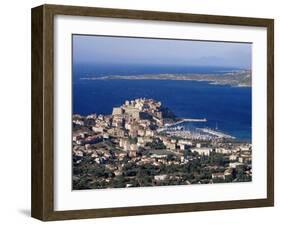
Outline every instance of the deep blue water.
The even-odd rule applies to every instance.
[[[152,98],[161,101],[164,105],[172,110],[178,117],[193,118],[207,118],[208,121],[199,125],[201,127],[207,127],[214,128],[218,126],[219,130],[223,131],[240,139],[247,140],[251,140],[251,88],[241,87],[233,87],[226,85],[212,85],[205,82],[190,81],[152,80],[82,80],[77,78],[85,76],[85,71],[76,69],[76,75],[73,81],[73,113],[78,113],[84,115],[94,113],[111,114],[113,107],[122,105],[126,99],[127,100],[143,97]]]
[[[158,65],[144,65],[140,64],[136,65],[114,64],[93,64],[85,63],[83,64],[77,64],[73,65],[73,79],[77,79],[81,77],[90,77],[95,76],[97,77],[109,75],[129,75],[148,74],[171,73],[200,73],[204,74],[213,73],[220,74],[226,71],[230,71],[240,69],[238,68],[233,68],[215,67],[211,66],[205,67],[192,66],[188,66]]]

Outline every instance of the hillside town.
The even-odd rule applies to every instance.
[[[118,107],[113,107],[111,115],[93,114],[87,116],[73,115],[72,123],[73,131],[72,135],[73,177],[73,190],[153,186],[168,185],[210,184],[214,183],[247,182],[252,180],[252,148],[250,143],[240,141],[219,131],[199,127],[196,131],[186,130],[181,126],[181,122],[193,121],[196,119],[178,119],[171,110],[163,106],[161,102],[152,99],[141,98],[128,101]]]

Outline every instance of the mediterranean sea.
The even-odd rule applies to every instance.
[[[241,140],[251,141],[252,119],[252,91],[251,87],[233,87],[229,85],[212,85],[207,82],[191,81],[161,80],[83,80],[79,78],[90,76],[119,75],[154,73],[154,74],[165,73],[221,73],[219,72],[235,69],[217,68],[204,68],[200,67],[186,68],[173,68],[153,67],[150,70],[145,67],[116,67],[117,69],[105,67],[95,67],[79,65],[73,67],[73,113],[76,114],[86,115],[94,113],[101,114],[112,114],[112,108],[122,105],[127,100],[144,97],[151,98],[161,101],[163,105],[172,110],[178,117],[187,118],[206,118],[208,122],[188,123],[189,126],[215,128],[218,127],[218,129]]]

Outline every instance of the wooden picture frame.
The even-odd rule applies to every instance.
[[[274,21],[269,19],[238,17],[189,14],[118,9],[100,8],[70,6],[52,5],[43,5],[32,9],[32,123],[32,203],[31,213],[32,217],[45,221],[56,220],[91,218],[123,216],[150,214],[157,214],[181,212],[229,209],[274,206]],[[263,199],[255,199],[232,201],[225,201],[178,204],[113,208],[87,209],[81,209],[65,211],[54,211],[54,156],[53,149],[54,141],[53,137],[54,129],[54,40],[54,15],[66,15],[77,16],[118,18],[148,20],[213,24],[224,25],[233,25],[263,27],[267,29],[267,161],[267,198]]]

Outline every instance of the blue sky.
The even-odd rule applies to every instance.
[[[133,38],[98,36],[73,35],[73,59],[74,63],[82,63],[101,64],[105,63],[110,64],[124,64],[169,65],[192,66],[209,66],[230,67],[250,69],[251,67],[251,44],[247,43],[210,42],[206,41],[178,40],[156,39]]]

